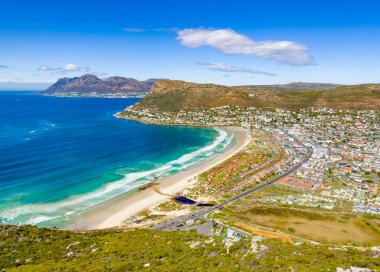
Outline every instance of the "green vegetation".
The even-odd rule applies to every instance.
[[[184,207],[182,205],[174,201],[168,201],[161,204],[153,209],[159,212],[168,212],[172,211],[179,210]]]
[[[81,233],[77,232],[45,229],[29,226],[9,226],[1,225],[0,230],[0,268],[4,271],[290,271],[335,271],[338,266],[346,269],[351,266],[364,267],[376,270],[380,268],[380,259],[376,257],[376,252],[369,250],[362,251],[353,248],[337,249],[322,245],[283,243],[277,240],[268,239],[255,243],[246,238],[232,244],[229,248],[224,245],[222,238],[202,236],[192,232],[162,232],[146,230],[123,231],[98,231]]]
[[[300,192],[295,190],[295,189],[288,187],[284,187],[273,185],[274,186],[269,186],[262,189],[258,191],[254,192],[254,198],[261,198],[278,196],[289,195],[293,195],[298,193]],[[253,201],[248,197],[243,199],[240,201],[247,203]]]
[[[184,271],[196,270],[199,266],[211,271],[227,268],[237,271],[234,264],[240,264],[244,267],[249,267],[249,260],[241,259],[249,244],[243,242],[235,245],[229,254],[219,238],[213,243],[205,243],[209,237],[187,232],[161,232],[145,230],[140,230],[123,232],[119,231],[100,231],[83,233],[45,229],[28,226],[19,227],[15,226],[0,226],[0,269],[9,269],[8,271],[26,271],[52,271],[56,270],[73,271]],[[202,245],[195,248],[189,246],[197,241]],[[208,257],[215,254],[213,258]]]
[[[275,89],[283,91],[295,91],[293,92],[300,91],[317,91],[333,89],[341,85],[326,83],[313,83],[297,82],[294,82],[286,84],[264,85],[248,85],[244,87],[257,88],[264,88]]]
[[[209,108],[223,106],[230,106],[253,107],[260,109],[268,109],[281,108],[295,110],[303,108],[318,107],[327,107],[335,109],[360,110],[365,109],[370,109],[374,110],[380,107],[380,84],[373,84],[346,86],[340,86],[323,90],[311,91],[308,87],[301,91],[284,91],[280,88],[273,86],[273,88],[259,87],[248,87],[244,86],[232,87],[210,84],[198,84],[181,81],[158,80],[154,86],[151,92],[135,105],[139,107],[167,112],[177,112],[181,110],[196,108]]]

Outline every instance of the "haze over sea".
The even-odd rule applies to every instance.
[[[77,216],[87,209],[117,196],[130,192],[156,178],[182,171],[222,151],[229,144],[234,142],[232,135],[220,129],[148,125],[115,118],[113,114],[136,102],[136,99],[72,98],[47,97],[24,92],[0,92],[0,220],[5,223],[36,224],[42,226],[64,227],[71,223],[72,218]]]

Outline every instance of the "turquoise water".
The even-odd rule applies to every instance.
[[[0,220],[5,223],[63,227],[69,224],[70,220],[85,210],[112,198],[131,191],[149,182],[156,177],[161,177],[185,170],[190,166],[219,153],[234,141],[232,135],[221,129],[146,125],[131,121],[114,118],[113,114],[136,102],[136,99],[64,98],[47,97],[20,92],[0,92]]]

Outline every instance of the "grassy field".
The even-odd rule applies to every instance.
[[[273,196],[278,196],[291,195],[295,194],[300,193],[300,192],[289,187],[284,187],[276,186],[272,185],[274,186],[269,186],[262,189],[253,193],[251,196],[246,198],[240,201],[246,201],[246,203],[256,201],[257,198],[263,198]]]
[[[174,201],[167,201],[154,208],[155,211],[162,212],[169,212],[178,210],[183,208],[183,205],[180,204]]]
[[[224,209],[224,213],[233,220],[248,224],[262,226],[280,230],[284,232],[315,241],[326,243],[367,245],[380,243],[380,218],[358,215],[348,215],[344,213],[321,212],[313,210],[301,209],[294,209],[276,206],[262,205],[249,206],[242,204],[242,206],[238,205]]]
[[[254,234],[264,237],[269,238],[273,238],[282,240],[284,242],[288,242],[288,243],[292,242],[291,237],[290,239],[289,235],[283,234],[276,232],[266,230],[255,228],[243,223],[239,222],[235,222],[234,225],[245,230],[246,230],[251,233]]]

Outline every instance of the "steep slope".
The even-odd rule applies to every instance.
[[[255,88],[243,86],[235,87],[230,87],[212,84],[199,84],[180,81],[158,80],[153,87],[150,93],[137,103],[137,107],[146,108],[161,111],[175,112],[183,109],[200,108],[206,108],[222,106],[230,106],[253,107],[261,109],[272,109],[276,108],[297,109],[315,107],[327,107],[337,109],[350,109],[355,110],[368,109],[375,110],[380,108],[380,85],[372,84],[348,86],[340,86],[331,90],[302,92],[300,91],[286,91],[286,92],[268,88]]]
[[[380,84],[364,84],[358,85],[344,86],[338,87],[330,92],[325,92],[320,95],[315,103],[315,107],[330,107],[332,104],[335,108],[342,109],[357,109],[380,110]]]
[[[278,104],[282,104],[285,103],[284,99],[278,96],[276,91],[265,89],[253,89],[245,87],[230,87],[212,84],[198,84],[181,81],[159,80],[154,85],[151,92],[143,99],[138,104],[138,106],[154,109],[161,111],[176,111],[188,108],[201,108],[214,107],[228,105],[237,105],[247,107],[254,105],[258,107],[264,107],[267,105],[267,101],[273,101]]]
[[[111,95],[116,93],[135,94],[145,94],[150,91],[152,86],[156,80],[154,79],[150,79],[146,81],[139,81],[135,79],[131,78],[117,77],[111,77],[104,80],[100,79],[93,75],[84,75],[80,77],[68,78],[64,78],[60,79],[41,94],[48,95],[67,95],[86,96],[90,94],[97,95]]]

